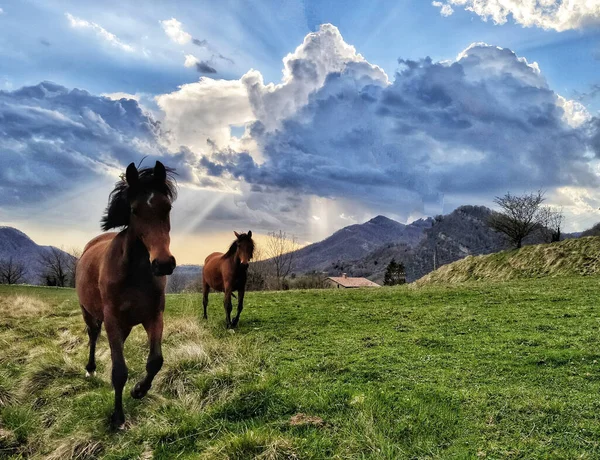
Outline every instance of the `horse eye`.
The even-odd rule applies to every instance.
[[[132,208],[131,211],[132,215],[137,215],[137,210],[136,208]]]

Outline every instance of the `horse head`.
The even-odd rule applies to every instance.
[[[247,266],[249,262],[253,257],[254,249],[254,242],[252,239],[252,231],[248,231],[248,233],[239,233],[234,231],[236,238],[236,242],[237,246],[236,255],[242,265]]]

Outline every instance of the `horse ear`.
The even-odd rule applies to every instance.
[[[156,161],[156,163],[154,169],[154,177],[155,181],[159,183],[163,183],[166,181],[167,175],[165,166],[159,161]]]
[[[125,175],[127,184],[130,186],[135,186],[139,180],[139,176],[138,171],[134,163],[133,162],[128,165],[128,166],[126,170],[126,174]]]
[[[236,238],[239,238],[240,234],[235,231],[234,230],[234,234]]]
[[[247,234],[249,238],[250,237],[251,239],[252,235],[252,231],[250,229]]]

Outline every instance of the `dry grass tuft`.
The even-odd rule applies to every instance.
[[[94,440],[82,435],[78,435],[64,440],[57,446],[51,454],[46,457],[47,460],[82,460],[98,458],[104,449],[102,444],[98,441]]]
[[[250,458],[264,460],[291,460],[299,458],[290,440],[279,435],[253,431],[249,430],[241,435],[229,437],[219,444],[212,446],[199,457],[205,459],[245,459]]]
[[[301,413],[299,413],[291,417],[290,422],[289,422],[291,426],[297,426],[310,425],[319,427],[324,426],[324,421],[322,418]]]
[[[70,330],[65,328],[59,331],[58,338],[58,342],[60,346],[65,352],[69,352],[73,351],[79,347],[83,346],[84,340],[80,336],[73,334]]]
[[[18,318],[42,316],[50,311],[50,307],[46,302],[34,297],[19,295],[0,298],[0,316],[12,318]]]

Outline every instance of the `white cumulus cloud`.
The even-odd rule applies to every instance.
[[[195,66],[200,62],[199,59],[194,56],[194,55],[189,54],[185,56],[184,66],[190,68]]]
[[[181,22],[174,18],[170,18],[172,19],[160,21],[164,31],[167,35],[172,41],[181,45],[184,45],[192,41],[192,36],[184,30]]]
[[[433,5],[440,8],[441,15],[448,16],[454,12],[452,6],[461,7],[480,16],[484,21],[490,19],[497,24],[503,24],[507,22],[508,18],[512,17],[515,22],[526,27],[537,27],[559,31],[565,31],[600,24],[600,0],[445,0],[445,2],[434,0]]]

